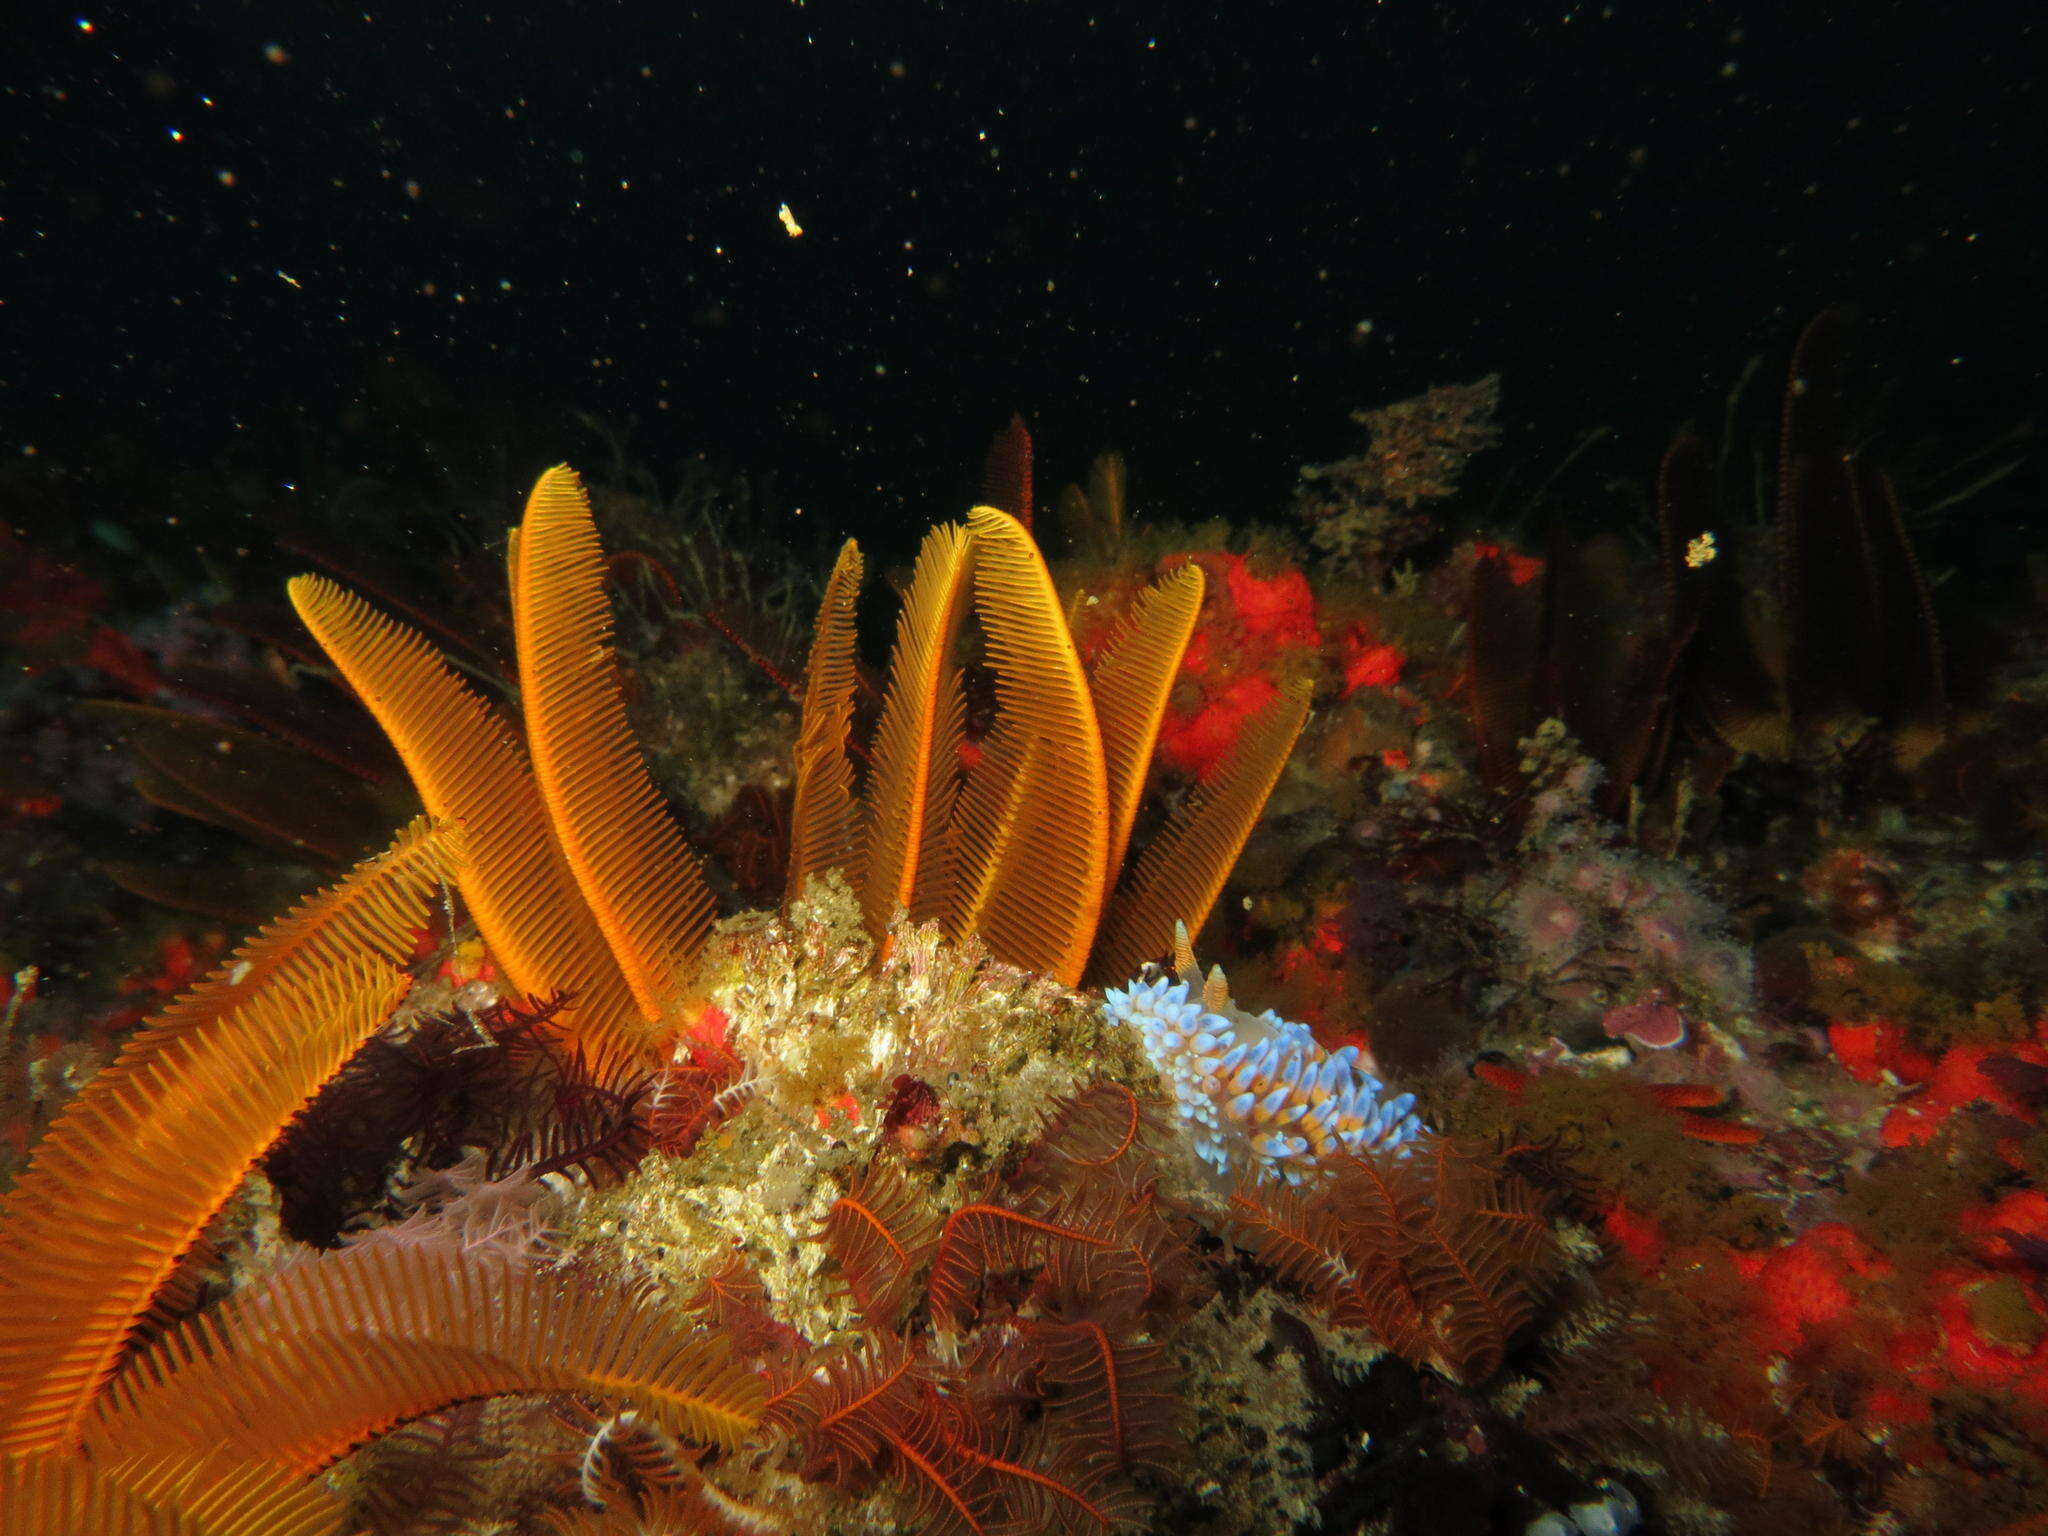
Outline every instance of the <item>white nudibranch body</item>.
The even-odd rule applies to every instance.
[[[1305,1025],[1286,1020],[1269,1010],[1253,1016],[1233,1004],[1219,967],[1204,982],[1182,931],[1179,935],[1179,974],[1143,975],[1125,988],[1105,992],[1104,1018],[1138,1029],[1148,1057],[1173,1094],[1180,1123],[1202,1161],[1221,1178],[1279,1179],[1297,1185],[1324,1173],[1340,1156],[1376,1153],[1400,1155],[1424,1133],[1410,1093],[1382,1099],[1384,1085],[1360,1067],[1355,1046],[1327,1053]]]

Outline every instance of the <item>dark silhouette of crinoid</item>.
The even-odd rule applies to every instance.
[[[1845,405],[1846,316],[1828,309],[1809,322],[1793,351],[1782,401],[1770,545],[1750,557],[1741,544],[1749,487],[1724,483],[1702,438],[1689,427],[1678,434],[1660,464],[1654,493],[1656,550],[1653,569],[1643,572],[1613,537],[1585,539],[1562,525],[1553,529],[1540,571],[1517,582],[1505,555],[1483,548],[1473,567],[1465,686],[1482,778],[1498,791],[1519,786],[1517,742],[1546,717],[1558,717],[1606,770],[1599,801],[1604,815],[1621,815],[1634,799],[1666,818],[1680,782],[1694,798],[1714,794],[1742,754],[1815,762],[1847,751],[1874,724],[1877,755],[1911,767],[1940,743],[1948,723],[1947,663],[1940,628],[1891,477],[1851,445]],[[1771,590],[1746,590],[1762,574]]]

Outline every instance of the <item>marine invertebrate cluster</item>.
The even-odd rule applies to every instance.
[[[0,1237],[2,1476],[62,1523],[121,1506],[131,1524],[258,1488],[263,1510],[218,1530],[330,1531],[334,1502],[301,1480],[370,1434],[476,1396],[551,1390],[628,1406],[608,1436],[736,1448],[760,1423],[773,1382],[731,1360],[722,1336],[752,1338],[659,1303],[642,1278],[585,1264],[546,1267],[522,1200],[478,1223],[454,1214],[384,1225],[253,1281],[138,1354],[140,1320],[180,1279],[181,1258],[293,1116],[330,1082],[398,1114],[435,1158],[480,1135],[498,1162],[615,1176],[648,1143],[685,1152],[741,1102],[713,1088],[737,1061],[699,1007],[710,897],[636,757],[608,647],[602,558],[580,486],[563,470],[538,485],[510,551],[523,740],[411,631],[320,577],[293,582],[294,602],[399,752],[429,812],[381,856],[293,911],[150,1024],[55,1123],[10,1198]],[[928,903],[946,933],[1075,981],[1093,951],[1115,965],[1165,923],[1205,912],[1299,729],[1306,690],[1285,693],[1199,800],[1180,807],[1113,901],[1162,706],[1201,593],[1199,571],[1161,585],[1089,669],[1081,666],[1040,559],[1013,519],[986,508],[932,538],[914,581],[864,783],[852,770],[849,619],[859,556],[850,548],[829,583],[807,691],[793,831],[792,893],[851,875],[883,954],[926,976],[939,929],[902,930],[904,910]],[[968,1424],[944,1409],[950,1363],[890,1348],[810,1363],[777,1399],[801,1449],[797,1471],[852,1493],[884,1449],[904,1468],[946,1462],[932,1508],[968,1532],[1068,1504],[1102,1528],[1129,1523],[1132,1495],[1108,1490],[1154,1454],[1126,1410],[1155,1395],[1159,1347],[1142,1334],[1167,1274],[1165,1220],[1123,1156],[1152,1135],[1131,1087],[1107,1089],[1130,1116],[1123,1145],[1090,1154],[1111,1114],[1088,1110],[949,1214],[931,1253],[924,1308],[952,1353],[1028,1357],[1049,1418]],[[870,1077],[939,1097],[902,1070],[935,1071],[941,1052],[893,1058],[889,1037],[843,1038],[804,1080],[798,1051],[773,1061],[761,1024],[743,1008],[735,1027],[746,1070],[787,1069],[761,1112],[814,1114]],[[538,1142],[446,1098],[464,1024],[512,1094],[598,1096],[621,1110],[624,1140]],[[995,675],[995,722],[969,740],[956,638],[971,611]],[[886,1313],[894,1294],[841,1222],[831,1243],[864,1307]],[[662,1104],[641,1087],[692,1030],[701,1045]],[[842,1195],[873,1215],[892,1209],[879,1170]],[[1022,1442],[1058,1423],[1076,1448],[1044,1458]],[[697,1486],[679,1470],[644,1488],[651,1508]],[[344,1202],[310,1224],[329,1239],[365,1194],[331,1191]],[[1034,1131],[1047,1099],[1012,1106],[1012,1137]],[[872,1147],[889,1122],[870,1083],[863,1139]],[[940,1080],[957,1116],[972,1062]],[[1140,1229],[1138,1289],[1115,1258]],[[549,1000],[500,1020],[502,995]],[[793,997],[780,1027],[817,1023]],[[480,1015],[436,1013],[451,992]],[[973,1390],[1015,1396],[1005,1374]],[[1072,1086],[1082,1057],[1050,1064]],[[374,1191],[376,1160],[350,1176]]]
[[[1656,798],[1797,718],[1846,745],[1859,685],[1826,678],[1813,574],[1821,524],[1853,531],[1901,667],[1927,670],[1879,479],[1835,462],[1829,400],[1786,426],[1802,674],[1737,641],[1727,562],[1675,571],[1665,610],[1618,547],[1461,545],[1438,570],[1345,587],[1260,538],[1129,526],[1117,466],[1106,461],[1070,530],[1095,567],[1051,573],[1032,544],[1029,440],[1014,425],[992,452],[987,507],[931,535],[906,581],[886,669],[862,659],[858,549],[833,568],[804,678],[794,772],[730,773],[767,746],[688,735],[689,668],[654,686],[628,617],[624,688],[609,640],[605,557],[572,475],[544,476],[510,551],[519,683],[493,704],[435,658],[433,633],[308,577],[294,593],[339,670],[382,722],[433,816],[164,1014],[54,1124],[0,1126],[32,1162],[0,1228],[0,1493],[65,1535],[154,1529],[441,1532],[1188,1530],[1594,1528],[1639,1506],[1651,1530],[1993,1530],[2048,1500],[2044,997],[2037,856],[1966,860],[1962,833],[1880,809],[1751,853],[1739,832],[1793,826],[1810,771],[1742,779],[1711,861],[1650,856]],[[1216,928],[1239,986],[1288,1016],[1239,1007],[1188,944],[1292,745],[1313,669],[1328,707]],[[668,812],[711,825],[710,801],[639,770],[637,734],[756,798],[698,847],[754,850],[743,880],[698,884]],[[1417,532],[1458,466],[1423,453],[1379,466],[1382,551]],[[1705,460],[1695,441],[1666,462],[1663,530],[1694,516]],[[10,1058],[54,1071],[52,1002],[39,999]],[[1834,392],[1825,324],[1800,349],[1810,389]],[[1905,737],[1920,716],[1872,694],[1863,712]],[[1758,696],[1734,696],[1731,647],[1763,665]],[[709,921],[736,885],[763,908]]]
[[[773,1327],[873,1358],[887,1417],[858,1429],[867,1456],[859,1476],[802,1448],[772,1476],[725,1475],[725,1488],[759,1506],[846,1511],[819,1493],[885,1494],[870,1523],[910,1507],[933,1528],[967,1529],[961,1508],[990,1524],[1052,1498],[1067,1530],[1102,1528],[1070,1494],[978,1473],[961,1444],[1058,1478],[1108,1515],[1128,1506],[1132,1468],[1089,1482],[1063,1370],[1005,1374],[1048,1337],[1110,1349],[1156,1399],[1145,1413],[1186,1413],[1189,1435],[1267,1492],[1259,1500],[1176,1476],[1166,1530],[1199,1519],[1249,1534],[1307,1514],[1319,1502],[1306,1436],[1318,1419],[1305,1389],[1297,1416],[1264,1413],[1262,1396],[1298,1370],[1317,1381],[1323,1366],[1270,1363],[1271,1341],[1310,1328],[1338,1358],[1360,1362],[1392,1346],[1422,1369],[1483,1381],[1523,1329],[1551,1267],[1547,1220],[1495,1158],[1464,1150],[1458,1172],[1438,1177],[1429,1147],[1416,1151],[1394,1224],[1353,1165],[1393,1165],[1395,1156],[1335,1154],[1329,1174],[1292,1188],[1275,1178],[1227,1203],[1197,1162],[1133,1030],[1082,997],[901,924],[878,964],[843,883],[817,885],[788,915],[727,926],[707,950],[706,968],[735,1052],[754,1064],[751,1094],[681,1162],[649,1161],[633,1179],[594,1198],[566,1241],[654,1271],[673,1295],[728,1260],[750,1305]],[[1367,1299],[1302,1286],[1301,1318],[1266,1283],[1284,1231],[1299,1244],[1334,1243],[1327,1271],[1373,1277]],[[786,1338],[759,1351],[782,1381],[806,1377]],[[1147,1274],[1164,1291],[1136,1312],[1116,1300]],[[1387,1298],[1406,1286],[1424,1312],[1410,1317]],[[1161,1471],[1139,1458],[1136,1485],[1158,1491]],[[807,1228],[825,1233],[823,1248],[788,1241]],[[814,1491],[793,1493],[785,1480],[808,1470]]]
[[[2038,985],[2004,959],[1987,964],[1976,927],[1939,924],[1900,887],[1885,904],[1921,936],[1899,959],[1872,955],[1817,924],[1788,929],[1736,1040],[1715,1037],[1614,1072],[1512,1074],[1485,1062],[1474,1073],[1516,1101],[1516,1139],[1555,1145],[1581,1181],[1577,1194],[1615,1254],[1595,1310],[1562,1329],[1526,1422],[1585,1463],[1655,1472],[1657,1517],[1672,1530],[2029,1530],[2048,1506],[2040,1368],[2048,1353],[2043,1290],[2042,1120],[2048,1117],[2048,1037]],[[1687,1084],[1643,1080],[1683,1069],[1735,1087],[1756,1117],[1747,1126],[1692,1113]],[[1663,1144],[1650,1137],[1653,1103],[1682,1111]],[[1772,883],[1789,886],[1783,862],[1766,865]]]
[[[1385,1086],[1359,1066],[1356,1045],[1326,1053],[1305,1026],[1282,1019],[1270,1009],[1255,1016],[1234,1004],[1220,966],[1203,978],[1182,927],[1177,933],[1175,973],[1163,973],[1105,992],[1104,1017],[1139,1032],[1147,1057],[1163,1079],[1197,1154],[1219,1179],[1272,1178],[1295,1184],[1331,1172],[1343,1158],[1399,1151],[1422,1135],[1412,1093],[1381,1097]]]

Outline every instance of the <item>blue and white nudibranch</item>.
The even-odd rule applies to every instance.
[[[1193,957],[1184,925],[1176,925],[1176,974],[1143,975],[1124,989],[1106,990],[1103,1017],[1139,1030],[1146,1053],[1174,1095],[1178,1115],[1200,1158],[1221,1178],[1280,1179],[1297,1185],[1325,1171],[1335,1157],[1379,1152],[1400,1155],[1424,1133],[1410,1093],[1383,1099],[1384,1086],[1359,1066],[1356,1047],[1326,1053],[1305,1025],[1282,1019],[1270,1009],[1254,1017],[1233,1004],[1220,966],[1205,981]]]

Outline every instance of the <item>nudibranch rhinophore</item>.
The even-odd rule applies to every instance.
[[[1204,979],[1193,957],[1184,924],[1176,927],[1176,973],[1144,974],[1124,989],[1109,988],[1102,1007],[1105,1018],[1138,1029],[1148,1057],[1171,1089],[1180,1121],[1202,1160],[1219,1176],[1304,1182],[1327,1170],[1339,1156],[1384,1153],[1400,1155],[1424,1134],[1411,1093],[1382,1099],[1384,1085],[1361,1068],[1356,1046],[1328,1053],[1316,1042],[1307,1026],[1283,1019],[1269,1009],[1255,1016],[1234,1005],[1220,966]]]

